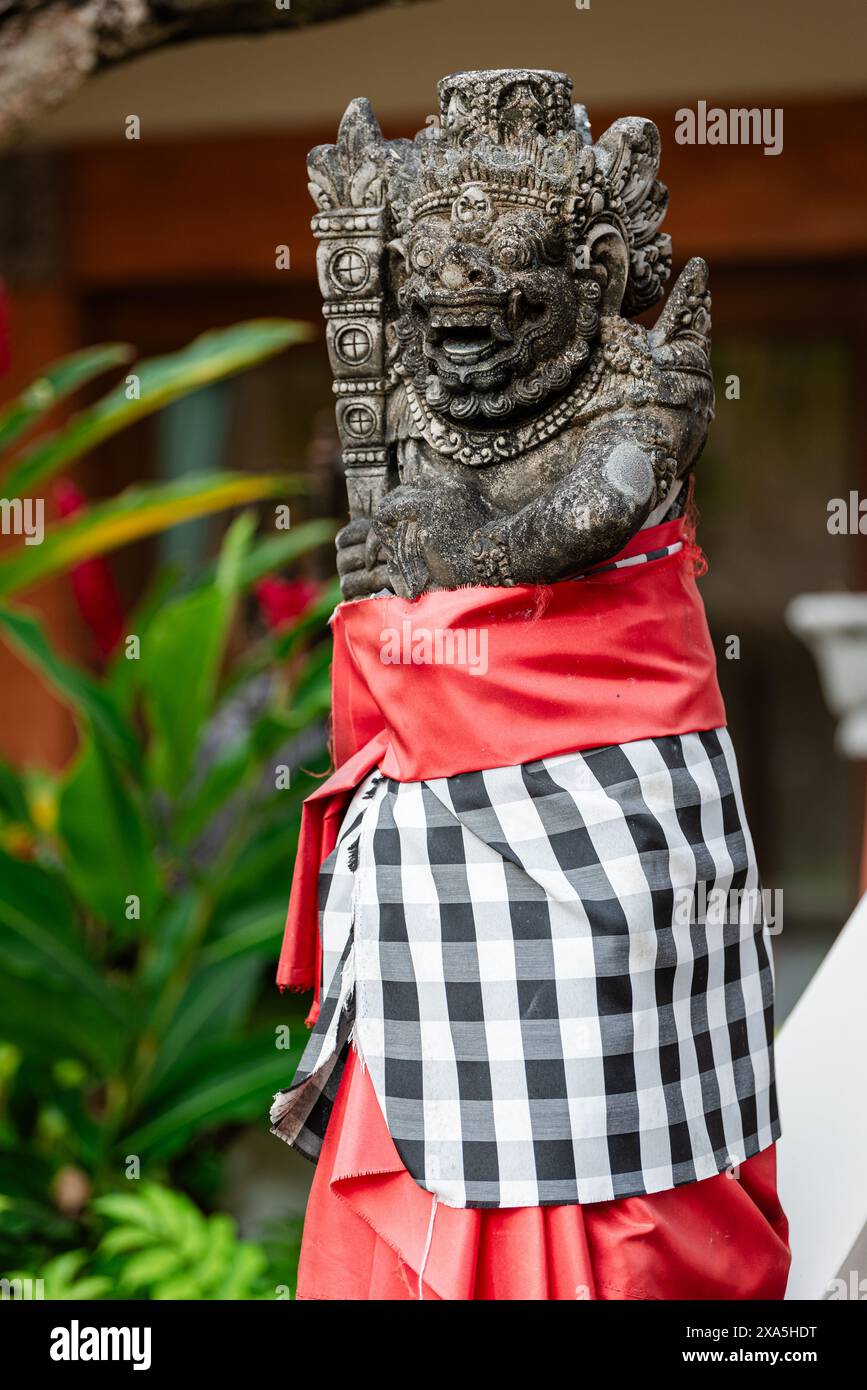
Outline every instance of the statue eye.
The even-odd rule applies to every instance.
[[[500,240],[493,249],[494,258],[503,269],[524,269],[531,263],[532,255],[529,243],[525,240],[520,240],[515,237],[508,237]]]
[[[428,244],[423,243],[411,251],[411,262],[414,269],[420,271],[424,271],[428,269],[432,266],[434,259],[434,254],[432,249]]]

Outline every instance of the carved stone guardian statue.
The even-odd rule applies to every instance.
[[[671,262],[657,128],[644,118],[619,119],[596,142],[563,74],[519,69],[456,74],[440,82],[440,119],[411,140],[384,141],[367,101],[351,102],[334,143],[309,155],[318,266],[351,514],[336,553],[344,599],[332,617],[334,773],[306,802],[278,983],[315,992],[311,1036],[294,1081],[274,1099],[273,1131],[318,1163],[309,1203],[299,1279],[299,1298],[782,1298],[789,1260],[772,1167],[779,1129],[773,1071],[773,976],[759,880],[696,576],[700,566],[685,494],[713,413],[706,264],[690,259],[651,330],[634,320],[660,299]]]
[[[387,587],[404,596],[462,585],[540,583],[575,575],[615,552],[653,514],[670,504],[701,453],[714,401],[708,358],[710,320],[706,265],[696,258],[685,267],[656,326],[649,331],[630,320],[659,300],[671,263],[670,238],[660,231],[668,194],[657,178],[661,142],[653,123],[636,117],[619,120],[594,144],[583,108],[572,108],[570,80],[556,72],[498,71],[456,75],[440,83],[441,117],[412,141],[385,142],[367,101],[351,103],[335,146],[316,149],[309,158],[310,187],[321,210],[314,224],[352,520],[337,541],[344,596],[361,598]]]

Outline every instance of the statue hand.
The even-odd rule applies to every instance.
[[[378,538],[372,528],[372,519],[368,517],[353,518],[336,536],[337,556],[337,567],[340,578],[342,596],[345,600],[369,597],[380,590],[390,587],[388,571]]]
[[[405,597],[413,598],[433,587],[451,588],[477,581],[471,558],[472,537],[481,522],[478,499],[459,486],[437,487],[428,482],[421,486],[404,484],[391,491],[379,506],[374,519],[374,530],[387,557],[389,575],[396,592]]]

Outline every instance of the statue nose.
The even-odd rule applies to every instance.
[[[469,288],[474,285],[490,285],[493,280],[492,271],[479,258],[469,255],[464,248],[457,248],[446,254],[438,269],[439,279],[446,289],[455,291]]]

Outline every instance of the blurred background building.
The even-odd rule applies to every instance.
[[[121,338],[149,355],[178,348],[207,328],[261,315],[290,315],[321,325],[305,171],[307,149],[331,138],[349,98],[368,95],[388,136],[413,134],[436,109],[436,79],[454,69],[519,65],[567,70],[598,134],[619,114],[649,115],[660,126],[676,271],[693,253],[706,256],[712,271],[717,417],[698,475],[697,498],[709,571],[702,583],[765,886],[783,892],[785,929],[777,941],[782,1018],[855,902],[864,805],[863,769],[838,758],[812,660],[783,622],[786,605],[798,592],[867,588],[867,546],[862,536],[829,534],[828,501],[867,490],[867,417],[860,393],[867,378],[867,11],[858,0],[733,0],[712,7],[687,0],[594,0],[584,9],[566,0],[432,0],[282,35],[181,45],[97,77],[71,102],[42,122],[22,149],[3,160],[0,256],[9,294],[14,359],[1,391],[6,398],[52,359],[87,343]],[[343,504],[330,425],[330,377],[320,327],[317,341],[235,380],[198,393],[97,451],[78,472],[88,496],[112,495],[128,482],[215,467],[315,469],[310,508],[332,513]],[[6,755],[57,764],[68,755],[73,735],[62,710],[6,650],[0,650],[0,743]],[[755,145],[701,146],[675,143],[676,111],[703,101],[718,107],[782,108],[784,148],[774,156]],[[80,651],[84,640],[64,581],[34,596],[68,649]],[[112,561],[124,598],[134,599],[158,557],[150,544],[120,552]],[[223,524],[219,519],[182,532],[182,556],[210,548]],[[140,139],[128,139],[129,116],[139,117]]]

